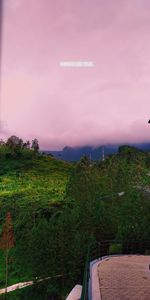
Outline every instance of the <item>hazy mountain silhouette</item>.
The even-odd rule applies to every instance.
[[[101,160],[103,155],[103,147],[104,149],[104,154],[106,158],[108,155],[117,153],[120,145],[119,144],[117,145],[107,145],[96,147],[95,148],[90,146],[77,147],[73,148],[68,146],[66,146],[61,150],[63,151],[54,151],[46,150],[42,151],[52,155],[58,159],[60,159],[68,161],[76,161],[78,160],[84,155],[88,156],[92,160]],[[138,144],[129,144],[129,146],[133,146],[145,151],[149,151],[150,149],[150,143],[142,143]]]

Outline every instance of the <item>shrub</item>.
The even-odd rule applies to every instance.
[[[115,244],[111,244],[109,247],[109,254],[121,254],[122,252],[122,244],[117,243]]]

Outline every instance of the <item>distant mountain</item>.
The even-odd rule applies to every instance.
[[[102,160],[103,154],[103,148],[104,150],[104,154],[106,158],[109,155],[117,153],[120,145],[104,145],[95,148],[90,146],[77,147],[73,148],[68,146],[65,146],[62,151],[53,151],[47,150],[41,151],[51,155],[52,155],[58,159],[69,161],[76,161],[78,160],[84,155],[88,156],[92,160]],[[129,144],[129,145],[145,151],[150,151],[150,143],[142,143],[138,144]]]

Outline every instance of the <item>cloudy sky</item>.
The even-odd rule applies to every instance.
[[[121,143],[150,141],[150,128],[146,122],[150,117],[150,0],[37,0],[4,0],[3,52],[2,67],[2,82],[1,117],[2,122],[1,135],[9,136],[15,134],[25,139],[36,137],[40,140],[41,148],[54,149],[60,149],[66,145],[74,146],[85,145],[99,145],[103,143]],[[94,61],[94,68],[63,68],[59,66],[60,61]]]

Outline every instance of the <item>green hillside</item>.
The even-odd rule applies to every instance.
[[[50,279],[25,289],[8,294],[8,299],[38,299],[64,299],[71,288],[77,283],[82,283],[83,270],[89,242],[93,244],[106,240],[119,240],[122,248],[134,242],[139,243],[144,242],[147,253],[150,249],[150,221],[149,217],[150,209],[150,178],[149,174],[150,162],[150,154],[132,147],[124,146],[120,147],[118,154],[108,157],[105,161],[91,162],[85,157],[75,164],[70,164],[39,153],[38,151],[21,147],[13,149],[8,145],[1,145],[0,150],[0,228],[1,232],[0,247],[0,287],[5,287],[5,265],[6,249],[3,245],[4,234],[10,216],[14,242],[10,241],[8,265],[8,285],[25,280],[35,280],[50,277]],[[120,197],[120,192],[125,192]]]
[[[65,198],[66,196],[66,187],[73,165],[63,161],[59,161],[52,157],[36,153],[30,149],[20,149],[17,153],[11,148],[6,145],[2,145],[0,148],[0,228],[1,233],[7,212],[11,213],[15,235],[15,246],[10,256],[14,256],[14,249],[16,250],[18,244],[17,239],[22,232],[19,226],[24,226],[30,221],[30,226],[31,230],[35,225],[37,219],[44,218],[49,219],[60,210],[62,210],[66,202]],[[30,280],[30,273],[27,271],[19,273],[13,270],[9,275],[8,285],[10,285],[19,281],[26,280]],[[5,255],[3,251],[0,251],[0,287],[4,288],[5,278]],[[14,269],[19,268],[15,266]]]
[[[72,166],[68,163],[62,161],[58,161],[53,158],[46,156],[39,155],[34,157],[12,158],[0,158],[1,173],[0,180],[0,205],[6,206],[6,207],[15,205],[15,206],[19,207],[23,206],[28,208],[30,204],[37,205],[42,203],[48,207],[56,203],[62,203],[65,195],[65,188]]]

